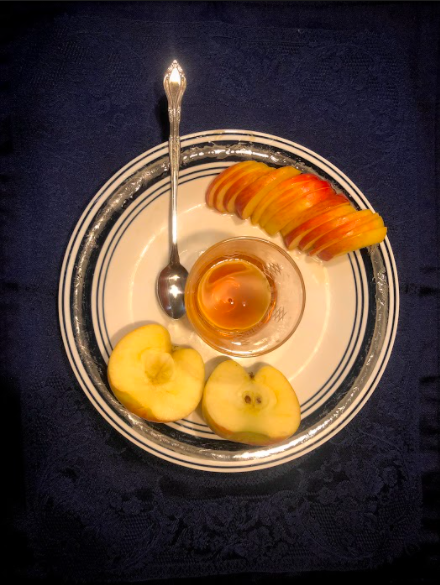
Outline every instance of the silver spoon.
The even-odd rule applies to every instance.
[[[171,181],[171,232],[169,264],[160,272],[157,282],[157,295],[161,306],[165,313],[174,319],[178,319],[185,314],[184,293],[188,272],[180,263],[177,242],[177,195],[180,159],[180,145],[179,128],[181,116],[181,101],[186,88],[186,78],[178,62],[174,60],[164,76],[164,87],[168,100],[168,110],[170,125],[169,150]]]

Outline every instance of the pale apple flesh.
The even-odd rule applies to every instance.
[[[204,363],[199,353],[193,349],[181,348],[173,351],[169,334],[166,328],[157,324],[149,324],[134,330],[123,337],[118,343],[111,354],[108,365],[108,379],[110,387],[118,400],[130,411],[140,417],[153,422],[170,422],[184,418],[194,411],[202,397],[204,382]]]
[[[280,371],[271,366],[263,366],[252,378],[240,364],[231,360],[226,360],[216,367],[206,384],[202,401],[202,410],[206,422],[216,434],[231,441],[254,445],[269,445],[278,443],[292,436],[298,428],[301,418],[299,401],[290,383]]]

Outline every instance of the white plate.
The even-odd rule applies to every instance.
[[[190,345],[199,351],[207,364],[207,375],[225,357],[207,346],[193,331],[186,318],[176,322],[167,318],[160,309],[155,294],[157,273],[168,263],[168,211],[170,186],[168,170],[168,144],[162,144],[139,156],[114,175],[90,202],[79,220],[67,248],[61,274],[59,294],[59,317],[64,344],[75,375],[92,404],[118,432],[146,451],[177,464],[208,471],[233,472],[254,471],[290,461],[311,451],[335,435],[359,412],[378,384],[390,356],[396,332],[398,316],[398,287],[396,267],[388,238],[379,246],[323,263],[295,252],[293,256],[303,274],[307,298],[304,316],[298,329],[284,345],[261,358],[238,359],[247,369],[260,362],[268,363],[280,369],[292,383],[301,402],[302,424],[292,439],[272,448],[251,448],[220,439],[207,428],[198,410],[185,420],[169,424],[152,424],[131,414],[114,397],[107,384],[106,366],[112,348],[125,333],[146,322],[158,322],[168,327],[174,344]],[[372,208],[363,194],[342,172],[323,158],[298,144],[267,134],[238,130],[214,130],[186,136],[181,139],[182,161],[179,184],[179,247],[182,264],[189,270],[199,254],[216,242],[230,236],[247,235],[269,238],[260,228],[231,216],[223,216],[208,208],[204,201],[205,190],[214,175],[235,162],[252,158],[276,166],[291,164],[327,179],[359,208]],[[282,247],[281,237],[271,239]]]

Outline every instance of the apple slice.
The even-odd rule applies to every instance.
[[[216,194],[218,189],[222,186],[225,181],[233,180],[234,176],[240,173],[249,166],[255,164],[255,161],[245,161],[233,164],[225,169],[213,178],[207,189],[205,197],[207,205],[212,208],[214,207],[214,203]]]
[[[241,192],[237,197],[235,201],[235,213],[242,219],[246,219],[250,217],[258,204],[272,188],[289,178],[299,175],[300,171],[294,167],[288,166],[276,169],[258,179]]]
[[[315,255],[317,254],[327,247],[339,241],[343,238],[352,235],[363,232],[363,226],[372,222],[373,222],[372,228],[379,228],[383,227],[383,220],[378,214],[374,214],[371,210],[362,210],[350,215],[349,220],[327,232],[322,236],[316,240],[308,250],[308,255]]]
[[[360,219],[351,221],[340,227],[335,229],[326,237],[321,238],[320,241],[316,241],[309,252],[309,255],[315,255],[319,254],[327,249],[337,243],[341,243],[352,237],[366,233],[373,230],[380,229],[384,227],[383,219],[376,213],[372,213],[370,217],[366,216]],[[351,217],[354,218],[355,214]]]
[[[369,246],[381,243],[385,239],[387,232],[387,228],[385,227],[374,229],[370,229],[364,232],[344,239],[328,247],[319,253],[318,257],[324,261],[328,261],[335,257]]]
[[[204,384],[204,363],[199,353],[193,349],[182,348],[174,351],[171,342],[169,333],[165,327],[157,324],[150,324],[138,328],[125,335],[118,343],[111,354],[108,365],[108,380],[111,388],[116,397],[126,408],[138,416],[153,422],[171,422],[185,417],[195,410],[202,397]]]
[[[257,172],[270,169],[264,163],[252,161],[253,164],[245,168],[228,180],[222,183],[218,188],[215,195],[214,204],[214,208],[223,213],[227,213],[227,210],[224,201],[226,197],[231,197],[236,192],[254,180],[254,178],[258,178]]]
[[[215,433],[231,441],[253,445],[269,445],[281,442],[291,436],[298,429],[301,419],[299,402],[293,388],[283,374],[272,366],[263,366],[252,378],[239,363],[227,359],[216,367],[207,381],[203,395],[202,408],[206,422]]]
[[[235,213],[235,202],[240,193],[255,182],[260,178],[272,172],[272,168],[260,162],[263,166],[245,175],[236,181],[228,190],[224,195],[223,206],[228,213]]]
[[[309,174],[301,174],[289,178],[270,188],[262,199],[260,199],[251,216],[251,220],[254,225],[258,224],[263,213],[270,204],[288,189],[305,184],[307,185],[313,176]]]
[[[355,211],[354,215],[350,208],[348,209],[346,214],[332,219],[318,226],[306,234],[299,242],[298,246],[301,251],[308,252],[317,241],[321,238],[332,232],[334,229],[344,225],[352,220],[353,215],[358,218],[357,214],[361,213],[360,218],[367,216],[367,219],[371,217],[372,212],[369,210]]]
[[[290,185],[283,191],[279,193],[277,197],[273,199],[269,205],[265,208],[260,217],[259,224],[263,227],[272,216],[298,199],[306,194],[320,190],[325,189],[332,193],[335,193],[328,183],[317,178],[313,178],[303,182]]]
[[[346,215],[354,214],[356,210],[346,199],[346,202],[330,207],[314,216],[307,221],[303,222],[284,236],[284,242],[286,247],[291,250],[297,247],[302,238],[314,229],[331,220]]]
[[[281,229],[281,236],[285,236],[306,222],[307,222],[325,212],[340,205],[345,204],[350,205],[350,202],[346,196],[342,194],[336,194],[335,194],[300,213],[285,226]]]
[[[265,219],[264,228],[269,235],[274,235],[305,210],[331,197],[335,192],[328,186],[318,190],[312,191],[294,199],[293,202],[286,205],[270,217]]]

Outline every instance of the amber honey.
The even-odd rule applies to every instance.
[[[239,357],[252,357],[265,354],[277,348],[290,337],[300,322],[305,306],[305,289],[301,273],[290,255],[278,246],[266,240],[246,236],[222,240],[201,253],[190,270],[185,289],[185,306],[188,320],[201,340],[223,354]]]
[[[199,311],[208,322],[216,328],[231,331],[246,331],[265,321],[269,318],[274,299],[273,287],[263,272],[253,263],[245,259],[239,258],[227,259],[219,259],[201,275],[197,288],[197,303]]]

